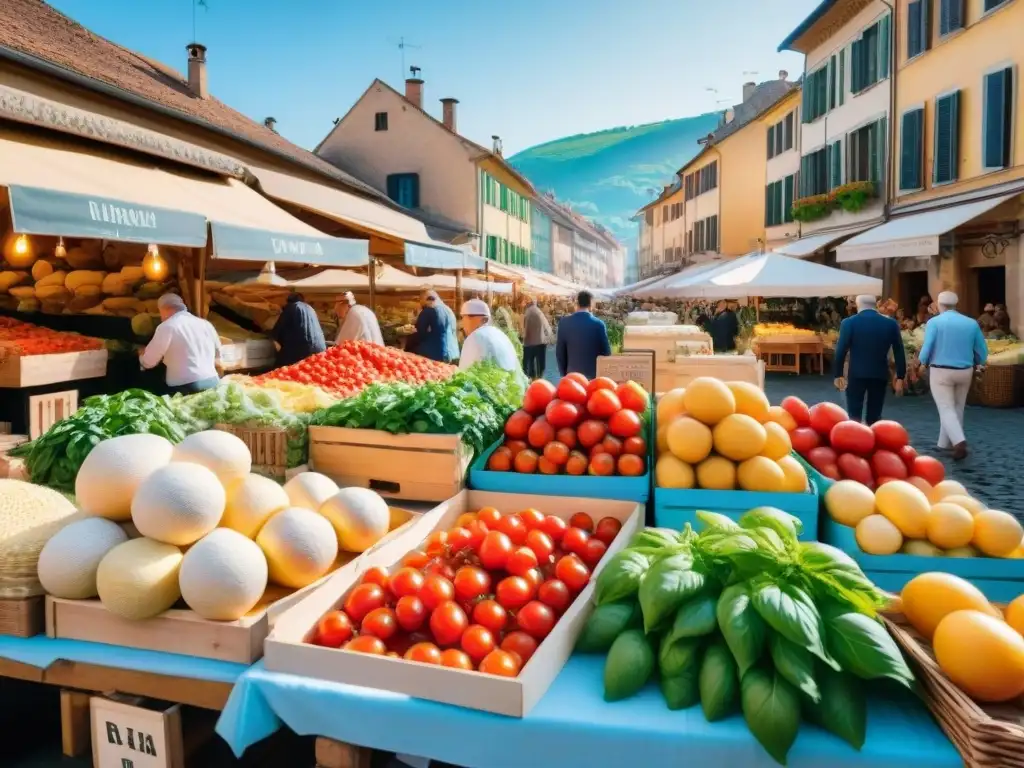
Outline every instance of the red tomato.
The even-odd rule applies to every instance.
[[[559,546],[569,526],[567,522],[563,519],[553,515],[547,515],[544,519],[539,527],[539,529],[548,535],[555,546]]]
[[[634,455],[642,457],[646,457],[647,453],[647,445],[645,440],[641,437],[629,437],[624,441],[622,450],[626,454]]]
[[[539,457],[537,453],[532,450],[528,449],[521,452],[515,456],[513,464],[514,468],[517,473],[525,473],[530,474],[536,472]]]
[[[525,545],[531,549],[539,562],[546,563],[550,557],[554,550],[554,543],[549,535],[539,528],[537,528],[528,532]]]
[[[898,450],[897,453],[904,462],[907,467],[908,471],[911,471],[914,461],[918,455],[916,450],[911,445],[906,445]]]
[[[563,536],[561,542],[561,548],[567,552],[581,555],[585,550],[586,544],[590,537],[589,533],[585,530],[577,527],[570,527]]]
[[[529,429],[533,422],[533,416],[524,410],[518,410],[510,416],[505,425],[505,433],[508,438],[514,440],[525,440],[527,436]]]
[[[391,579],[391,590],[395,597],[400,598],[409,595],[414,595],[418,594],[422,587],[425,579],[424,575],[418,569],[407,566],[398,570]]]
[[[537,596],[540,601],[549,606],[558,613],[564,612],[571,602],[572,596],[567,586],[561,581],[557,579],[549,579],[541,584],[538,589]]]
[[[844,421],[836,424],[829,434],[829,445],[838,453],[852,453],[862,456],[869,456],[875,447],[875,435],[871,428],[859,422],[853,421]]]
[[[821,467],[831,464],[836,464],[838,457],[836,451],[829,447],[823,446],[814,448],[808,452],[806,458],[811,465],[820,472],[822,471]]]
[[[871,429],[875,436],[878,447],[895,452],[909,444],[909,436],[906,430],[902,425],[895,421],[889,420],[880,420],[871,425]]]
[[[555,577],[565,583],[568,588],[574,592],[579,592],[586,586],[590,578],[590,571],[580,558],[574,554],[570,554],[561,558],[556,564]]]
[[[618,457],[616,466],[619,475],[633,477],[637,477],[643,475],[646,471],[646,466],[645,461],[642,457],[632,454],[624,454]]]
[[[621,522],[615,518],[611,517],[604,517],[598,521],[593,533],[593,537],[603,541],[606,545],[610,545],[617,535],[621,527]]]
[[[473,566],[463,566],[456,571],[453,583],[455,590],[455,595],[458,600],[465,601],[473,600],[489,592],[491,585],[491,577],[487,572],[480,568]]]
[[[505,447],[508,448],[514,458],[519,452],[528,448],[528,444],[523,440],[506,440]]]
[[[538,510],[533,508],[529,508],[519,512],[519,517],[522,519],[528,530],[532,530],[538,528],[544,520],[544,514]]]
[[[520,629],[537,639],[541,640],[549,634],[555,623],[556,619],[555,613],[549,606],[542,602],[535,600],[526,604],[517,614],[517,623]]]
[[[390,639],[398,630],[398,624],[394,611],[386,607],[381,607],[370,611],[362,620],[360,628],[361,633],[371,635],[384,640]]]
[[[419,596],[428,611],[433,611],[442,603],[453,600],[455,595],[454,586],[450,580],[442,576],[432,574],[427,576],[418,596]]]
[[[609,435],[601,441],[599,452],[607,453],[614,458],[621,456],[623,452],[623,441],[616,437]]]
[[[449,530],[447,544],[449,553],[454,554],[465,549],[469,548],[473,540],[473,534],[466,528],[458,526]]]
[[[919,456],[914,459],[911,474],[924,479],[934,486],[945,479],[945,469],[941,462],[934,458],[929,456]]]
[[[423,602],[417,595],[407,595],[399,599],[395,607],[395,616],[400,627],[407,632],[413,632],[421,628],[427,616],[427,609]]]
[[[826,402],[816,404],[810,408],[810,426],[822,436],[827,437],[830,433],[833,427],[840,422],[849,420],[847,413],[839,406],[833,403]]]
[[[523,400],[523,409],[534,416],[540,415],[554,398],[556,390],[555,386],[546,380],[540,379],[533,381],[527,388]]]
[[[430,559],[425,553],[418,551],[414,551],[407,554],[401,561],[403,566],[407,566],[416,569],[420,569],[427,565]]]
[[[562,466],[566,464],[568,460],[570,452],[569,447],[565,444],[556,440],[547,444],[544,448],[543,457],[556,466]]]
[[[484,507],[477,512],[477,520],[483,523],[491,529],[498,521],[501,517],[500,511],[493,507]]]
[[[577,441],[576,431],[571,427],[564,427],[556,430],[556,441],[565,444],[570,450],[576,447]]]
[[[614,391],[606,389],[600,389],[592,393],[587,402],[587,409],[589,414],[600,419],[609,419],[620,410],[622,410],[622,405]],[[635,416],[635,412],[631,411],[626,411]]]
[[[461,647],[474,663],[480,663],[496,646],[495,637],[487,627],[475,624],[466,628],[461,637],[460,642]]]
[[[814,449],[821,445],[821,438],[815,430],[809,427],[799,427],[790,433],[790,438],[794,449],[800,454],[805,457]]]
[[[569,428],[575,425],[579,417],[580,412],[579,407],[575,404],[564,400],[556,399],[549,404],[545,412],[545,418],[555,429]]]
[[[468,620],[464,610],[456,603],[449,600],[440,604],[431,614],[429,625],[432,634],[439,645],[447,646],[457,644],[468,625]]]
[[[473,622],[486,627],[496,634],[500,633],[505,629],[508,619],[508,614],[505,608],[500,605],[497,601],[490,599],[479,601],[474,607],[472,615]]]
[[[537,449],[541,449],[550,442],[554,440],[555,432],[554,426],[544,417],[540,417],[531,425],[528,431],[527,440],[531,447]]]
[[[572,451],[566,463],[565,468],[566,474],[577,476],[585,474],[589,464],[589,460],[586,455],[578,451]]]
[[[582,383],[567,376],[559,382],[557,389],[557,397],[562,400],[578,405],[584,405],[587,401],[587,396],[586,383]]]
[[[444,650],[441,654],[440,665],[447,667],[472,671],[474,668],[473,662],[465,652],[459,649],[452,648]]]
[[[540,456],[537,465],[538,472],[543,475],[556,475],[560,473],[561,467],[544,456]]]
[[[836,464],[828,464],[817,470],[825,477],[835,480],[843,479],[838,467]]]
[[[600,452],[592,455],[588,468],[589,475],[602,476],[609,476],[615,473],[616,465],[616,460],[611,454],[604,452]]]
[[[577,512],[570,517],[568,523],[569,527],[578,528],[589,534],[594,531],[595,528],[593,518],[588,514],[584,512]]]
[[[433,643],[425,642],[421,642],[413,645],[405,652],[404,658],[409,661],[432,664],[442,664],[442,653]]]
[[[528,530],[522,518],[517,514],[504,515],[493,527],[498,531],[505,533],[509,538],[514,546],[518,546],[524,544]]]
[[[488,459],[486,467],[488,471],[503,472],[511,471],[514,457],[511,451],[505,446],[499,446],[491,455]]]
[[[344,647],[345,650],[366,653],[376,655],[385,655],[387,648],[384,642],[380,638],[370,635],[360,635],[350,640]]]
[[[639,413],[645,412],[649,404],[649,397],[647,393],[640,384],[634,381],[627,381],[617,387],[616,392],[623,407]]]
[[[871,457],[870,462],[874,475],[879,478],[879,485],[882,485],[881,478],[883,477],[893,479],[905,479],[908,474],[907,468],[902,459],[895,453],[889,450],[878,450]]]
[[[424,548],[427,555],[432,558],[436,558],[445,554],[448,536],[448,531],[436,531],[428,537]]]
[[[364,617],[373,610],[384,606],[386,602],[386,594],[380,586],[375,584],[361,584],[353,589],[345,601],[344,610],[352,621],[357,624],[361,623]]]
[[[508,557],[505,568],[508,573],[515,576],[521,576],[525,577],[530,570],[538,567],[538,558],[532,549],[526,546],[521,546],[513,551]]]
[[[390,579],[388,571],[384,567],[377,566],[369,569],[364,573],[361,579],[361,583],[371,583],[379,585],[385,590],[389,590],[389,583]]]
[[[615,393],[617,386],[613,379],[606,377],[596,377],[589,382],[586,386],[588,397],[593,395],[597,390],[607,390]]]
[[[591,538],[587,542],[583,549],[583,552],[578,553],[581,558],[588,567],[592,569],[598,564],[604,555],[607,549],[607,545],[599,539],[595,538]]]
[[[469,549],[473,550],[477,550],[485,537],[489,530],[486,524],[478,520],[468,523],[467,530],[470,534],[469,545]]]
[[[354,632],[352,621],[347,614],[342,611],[335,610],[328,613],[319,621],[315,641],[318,645],[334,648],[339,648],[351,638]]]
[[[537,640],[530,635],[523,631],[514,631],[505,636],[501,643],[501,650],[505,651],[516,656],[519,660],[520,666],[525,665],[535,652],[538,646]]]
[[[782,400],[781,407],[791,415],[799,427],[809,427],[811,423],[810,420],[810,410],[806,403],[799,398],[794,396],[788,396]]]
[[[504,568],[508,558],[513,549],[513,543],[507,534],[497,530],[488,532],[480,546],[478,553],[481,563],[487,570],[499,570]]]
[[[627,409],[621,409],[612,415],[608,421],[609,431],[614,435],[620,438],[627,438],[639,435],[642,430],[643,426],[640,416],[634,411]]]
[[[500,605],[509,610],[515,610],[526,604],[533,596],[534,588],[530,581],[522,577],[510,576],[500,581],[496,588],[496,598]]]
[[[844,478],[856,481],[870,488],[874,489],[874,476],[870,466],[866,459],[851,453],[840,454],[837,460],[837,465],[840,472]]]
[[[572,372],[562,378],[567,379],[574,381],[578,383],[585,389],[589,386],[589,380],[586,376],[581,373],[576,372]]]
[[[481,661],[478,670],[483,673],[506,677],[517,677],[521,665],[517,662],[517,658],[506,652],[499,649],[492,651]]]
[[[577,430],[578,437],[580,446],[588,449],[600,443],[605,437],[607,433],[607,425],[603,422],[592,419],[588,419],[581,423]]]

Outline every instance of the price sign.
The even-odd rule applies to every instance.
[[[605,376],[617,382],[634,381],[638,383],[649,393],[654,393],[655,363],[655,352],[651,350],[629,350],[616,355],[598,357],[596,368],[598,376]]]

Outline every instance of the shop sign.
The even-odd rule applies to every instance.
[[[180,715],[177,705],[167,705],[170,709],[163,710],[123,703],[97,696],[90,699],[94,765],[98,768],[181,768],[181,759],[171,742],[180,739]]]
[[[346,267],[364,266],[369,262],[368,240],[337,238],[325,235],[321,237],[309,237],[212,222],[213,253],[216,258],[263,262],[271,261],[314,264],[318,266]]]
[[[597,357],[596,368],[597,375],[609,378],[619,383],[627,381],[636,381],[649,393],[655,392],[654,385],[655,354],[653,350],[628,350],[616,355]]]
[[[12,185],[9,190],[14,231],[23,234],[92,238],[130,242],[151,243],[189,247],[200,247],[206,244],[206,218],[199,214],[157,207],[95,195],[85,195],[48,189]]]
[[[409,266],[444,270],[463,269],[484,270],[484,260],[478,256],[465,250],[454,248],[448,248],[411,242],[406,242],[404,248],[405,264]]]
[[[839,246],[836,250],[836,260],[840,263],[865,260],[895,258],[913,258],[933,256],[939,254],[939,236],[925,236],[921,237],[880,242]]]

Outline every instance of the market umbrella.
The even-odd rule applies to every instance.
[[[328,269],[310,277],[290,282],[289,286],[297,290],[318,291],[334,291],[358,289],[368,289],[370,284],[368,274],[338,269]],[[427,287],[428,281],[384,264],[377,266],[378,273],[375,278],[375,289],[415,290]]]
[[[642,287],[636,288],[631,292],[633,296],[641,298],[652,298],[673,296],[664,289],[686,284],[724,265],[735,262],[717,258],[709,261],[691,265],[677,272],[648,279]]]

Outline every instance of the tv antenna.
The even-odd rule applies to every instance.
[[[422,48],[422,46],[407,42],[405,37],[403,36],[398,39],[396,44],[393,40],[392,43],[400,50],[401,66],[401,75],[404,80],[407,71],[406,64],[406,50],[418,50]]]
[[[207,11],[209,11],[208,0],[192,0],[192,20],[193,34],[192,38],[194,43],[197,39],[197,24],[196,13],[198,8],[200,7]]]

